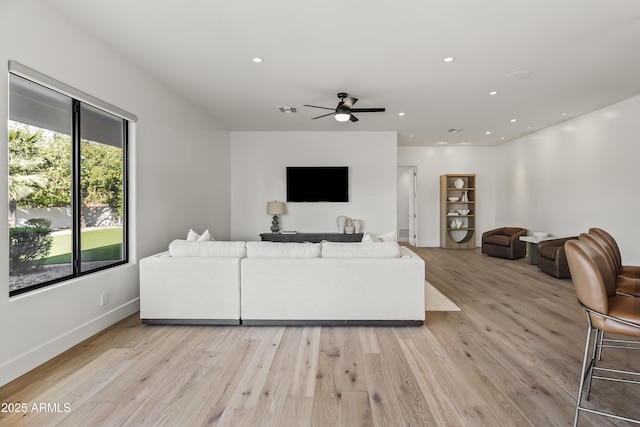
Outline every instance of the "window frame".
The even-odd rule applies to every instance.
[[[137,120],[136,116],[123,110],[29,68],[14,61],[9,61],[9,73],[45,87],[50,90],[66,95],[72,99],[71,169],[72,183],[71,187],[72,231],[71,266],[73,273],[35,284],[9,291],[9,298],[47,287],[79,277],[85,276],[129,263],[129,160],[129,142],[130,126]],[[81,156],[80,149],[81,145],[80,112],[82,104],[86,104],[110,114],[122,120],[122,240],[121,259],[108,264],[85,271],[81,271],[81,237],[82,233],[81,222],[82,203],[81,192]]]

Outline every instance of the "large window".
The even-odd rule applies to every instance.
[[[100,102],[90,103],[61,83],[62,91],[56,90],[56,82],[45,77],[46,85],[10,72],[8,137],[9,151],[9,292],[11,296],[56,283],[67,279],[127,262],[127,174],[126,162],[128,127],[128,119],[100,107]]]

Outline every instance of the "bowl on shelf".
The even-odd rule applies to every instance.
[[[545,232],[532,232],[533,236],[539,238],[544,238],[549,236],[549,233]]]
[[[451,202],[456,202],[461,198],[457,197],[448,197],[448,201]]]

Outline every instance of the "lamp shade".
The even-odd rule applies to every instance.
[[[286,213],[285,204],[284,202],[273,201],[267,203],[267,214],[272,215],[281,215]]]

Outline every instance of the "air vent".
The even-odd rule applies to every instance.
[[[463,131],[463,129],[461,128],[452,128],[447,131],[450,133],[457,133]]]
[[[279,106],[278,109],[279,109],[281,113],[290,114],[296,113],[297,111],[296,107],[287,107]]]

